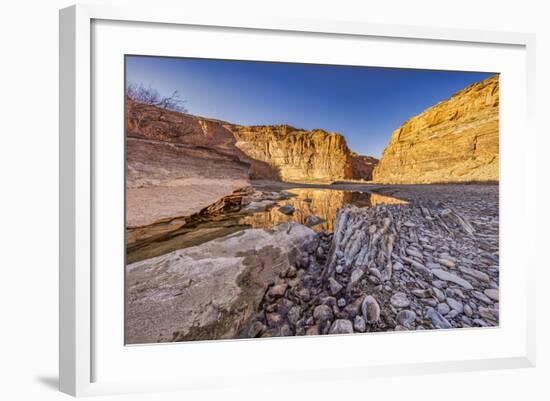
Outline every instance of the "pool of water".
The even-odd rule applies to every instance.
[[[268,210],[261,212],[256,212],[245,216],[240,219],[238,223],[253,227],[269,227],[286,222],[292,221],[310,226],[314,231],[333,231],[333,226],[336,216],[337,210],[347,204],[355,205],[359,207],[372,207],[378,204],[396,204],[405,203],[405,201],[373,193],[341,190],[306,188],[296,188],[285,191],[293,195],[290,199],[281,201],[275,206]],[[295,210],[293,214],[287,215],[279,211],[280,206],[291,205]],[[323,221],[319,224],[311,225],[315,217]]]
[[[359,207],[373,207],[379,204],[402,204],[407,202],[399,199],[372,193],[343,190],[308,188],[293,188],[286,191],[292,196],[288,199],[280,200],[267,210],[246,213],[242,211],[223,214],[193,221],[174,231],[129,245],[126,250],[127,262],[130,263],[161,255],[175,250],[197,245],[242,230],[250,228],[270,228],[279,224],[292,221],[310,226],[315,231],[333,231],[333,226],[338,209],[347,204],[355,205]],[[281,212],[279,208],[286,205],[290,205],[294,208],[294,212],[288,215]]]

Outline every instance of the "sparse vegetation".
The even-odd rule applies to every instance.
[[[137,84],[132,82],[127,84],[126,91],[126,95],[133,101],[149,105],[153,105],[165,109],[183,113],[187,112],[185,105],[186,101],[180,98],[180,96],[177,90],[173,92],[170,96],[162,96],[158,90],[150,86],[146,87],[141,83]]]

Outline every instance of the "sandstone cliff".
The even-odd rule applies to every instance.
[[[198,212],[204,207],[231,193],[235,190],[249,184],[249,174],[250,164],[244,161],[245,157],[234,145],[233,135],[214,121],[205,121],[195,117],[127,100],[126,109],[126,221],[128,228],[149,225],[163,219],[190,215]]]
[[[496,75],[466,88],[409,120],[392,134],[390,141],[373,173],[373,180],[383,183],[426,183],[447,182],[498,181],[499,177],[499,77]]]
[[[293,182],[328,182],[346,179],[370,179],[373,161],[371,158],[365,159],[351,152],[348,147],[344,137],[337,133],[329,133],[320,129],[308,131],[286,125],[264,126],[250,126],[228,125],[226,127],[233,132],[237,140],[236,146],[249,156],[257,160],[263,161],[274,167],[279,173],[281,180]]]
[[[377,160],[350,152],[342,135],[319,130],[307,131],[285,126],[240,126],[217,120],[172,111],[126,99],[126,153],[127,225],[134,228],[149,225],[160,220],[181,216],[188,216],[238,189],[248,185],[250,179],[278,180],[302,182],[320,181],[325,182],[346,179],[370,179],[373,164]]]

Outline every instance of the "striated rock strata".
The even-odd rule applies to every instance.
[[[349,150],[345,138],[337,133],[331,133],[318,129],[309,131],[295,128],[288,125],[262,126],[247,126],[231,125],[227,128],[232,131],[237,139],[236,146],[249,156],[257,160],[264,161],[276,169],[283,181],[298,182],[329,182],[337,180],[354,179],[371,179],[372,165],[376,163],[376,159],[357,155]]]
[[[374,180],[383,183],[421,183],[487,181],[498,181],[499,177],[499,77],[496,75],[466,88],[409,120],[392,134],[390,141],[373,173]]]
[[[372,160],[351,153],[341,135],[320,130],[304,131],[285,126],[246,127],[233,125],[225,122],[167,110],[126,99],[126,195],[127,227],[138,228],[177,216],[188,216],[198,212],[203,208],[238,189],[248,185],[250,179],[305,181],[328,181],[357,178],[370,179]]]

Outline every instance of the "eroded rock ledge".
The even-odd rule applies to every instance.
[[[287,222],[272,229],[252,229],[243,231],[193,247],[179,250],[157,257],[127,265],[126,270],[127,309],[126,324],[126,344],[191,340],[205,340],[233,338],[259,306],[266,288],[282,273],[294,265],[297,252],[306,243],[310,242],[315,234],[309,227]]]

